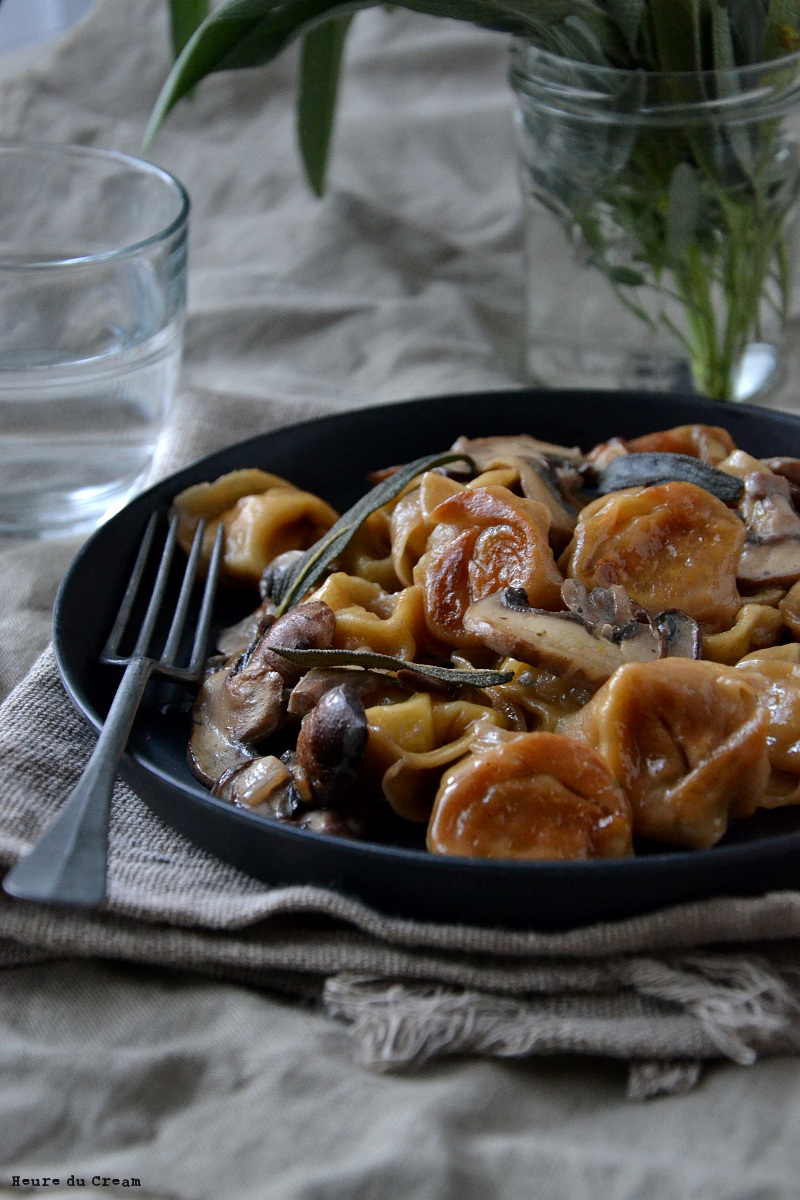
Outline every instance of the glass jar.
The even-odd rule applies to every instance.
[[[558,386],[696,391],[720,399],[757,401],[772,395],[785,379],[792,322],[800,313],[794,290],[800,187],[800,55],[726,72],[658,73],[601,67],[565,59],[519,40],[512,48],[511,80],[517,96],[517,131],[524,193],[528,282],[527,369],[536,382]]]

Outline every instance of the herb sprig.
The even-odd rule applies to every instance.
[[[287,570],[277,575],[269,596],[277,605],[276,616],[280,616],[300,600],[324,574],[330,565],[345,549],[367,517],[399,495],[413,479],[424,472],[455,461],[465,461],[473,470],[475,465],[471,457],[462,453],[449,452],[421,457],[401,467],[358,500],[328,531]]]

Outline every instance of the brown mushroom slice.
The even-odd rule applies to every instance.
[[[432,853],[500,859],[535,860],[578,860],[632,855],[630,802],[596,752],[566,737],[549,733],[534,732],[500,739],[461,760],[444,774],[435,800],[427,835],[427,846]]]
[[[393,676],[359,668],[315,668],[308,671],[293,688],[286,709],[291,716],[303,717],[315,707],[326,693],[339,686],[345,686],[359,695],[365,707],[404,699],[408,694]]]
[[[661,635],[664,647],[663,657],[681,657],[693,659],[703,658],[703,636],[698,623],[679,609],[667,609],[653,617],[653,622]]]
[[[214,786],[212,794],[233,804],[275,819],[287,819],[294,815],[298,807],[298,799],[293,789],[293,775],[288,766],[277,757],[270,755],[257,757],[239,767],[231,769]]]
[[[738,574],[741,584],[750,591],[759,586],[778,584],[791,584],[800,579],[800,518],[794,508],[790,481],[782,475],[773,473],[763,462],[740,450],[732,454],[720,464],[720,469],[741,479],[745,489],[738,508],[746,527],[746,540],[739,563]]]
[[[751,815],[763,797],[769,775],[767,748],[767,715],[743,673],[715,663],[678,658],[668,658],[646,664],[630,664],[618,669],[583,709],[559,723],[558,731],[595,748],[632,801],[634,833],[659,841],[699,849],[712,847],[725,833],[730,819]]]
[[[367,742],[368,732],[364,706],[357,693],[344,685],[326,692],[314,709],[303,718],[297,741],[294,774],[299,793],[304,800],[324,806],[335,805],[345,797],[355,782]]]
[[[563,580],[556,566],[548,540],[549,514],[544,505],[514,495],[505,488],[483,487],[463,490],[438,506],[434,513],[437,523],[429,538],[427,550],[414,569],[414,579],[424,590],[426,623],[432,636],[447,645],[466,647],[476,644],[476,639],[463,625],[464,615],[470,604],[504,586],[524,589],[532,604],[553,610],[560,606],[560,588]]]
[[[760,807],[771,808],[800,804],[800,664],[752,653],[748,659],[737,664],[736,670],[741,672],[757,693],[761,704],[768,714],[767,745],[771,770],[765,794],[760,800]]]
[[[209,788],[229,771],[250,761],[255,757],[255,752],[234,735],[232,728],[233,723],[232,702],[227,687],[230,666],[205,673],[192,712],[192,726],[188,750],[188,761],[193,774]],[[277,682],[277,703],[280,707],[281,684]],[[275,697],[267,692],[267,704],[272,705]]]
[[[290,610],[268,627],[258,643],[253,647],[243,663],[243,667],[251,676],[261,670],[268,669],[278,673],[286,686],[293,687],[302,675],[303,669],[274,652],[274,648],[298,650],[327,649],[332,646],[336,628],[336,617],[331,608],[323,601],[313,600],[299,605]]]
[[[481,643],[499,654],[517,659],[591,688],[599,687],[619,666],[632,661],[649,661],[661,657],[662,645],[659,635],[648,625],[635,623],[630,635],[617,642],[589,630],[580,618],[570,613],[553,613],[536,609],[522,610],[508,607],[501,592],[472,604],[465,615],[464,625]]]
[[[274,620],[275,605],[267,597],[255,610],[238,622],[221,630],[217,637],[217,650],[227,658],[242,653],[267,630]]]
[[[463,436],[458,438],[452,447],[453,452],[467,453],[474,461],[479,472],[485,470],[498,458],[520,458],[524,460],[542,458],[552,463],[580,465],[584,457],[579,447],[569,447],[544,441],[525,434],[518,434],[469,439]]]
[[[677,481],[610,495],[591,502],[581,513],[572,541],[561,561],[567,575],[577,578],[589,589],[619,585],[651,614],[677,607],[710,633],[730,627],[742,603],[735,579],[746,532],[739,516],[706,490],[688,482]]]

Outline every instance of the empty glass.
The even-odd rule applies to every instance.
[[[0,144],[0,535],[44,536],[88,531],[120,507],[137,488],[149,466],[173,398],[180,360],[186,293],[186,257],[189,199],[180,182],[157,166],[114,152],[73,146],[32,144]]]

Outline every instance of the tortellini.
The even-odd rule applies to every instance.
[[[486,735],[475,751],[444,773],[436,798],[426,841],[431,852],[495,858],[555,860],[626,856],[632,854],[631,809],[628,799],[597,752],[565,736],[534,732],[489,740]]]
[[[675,658],[649,663],[631,663],[618,669],[583,709],[559,722],[558,731],[596,748],[632,803],[634,832],[648,838],[699,849],[713,846],[726,832],[729,819],[751,815],[765,793],[769,772],[767,749],[767,715],[745,673],[709,662]]]
[[[742,603],[737,586],[737,565],[745,542],[745,529],[740,519],[720,500],[694,483],[671,482],[644,488],[629,489],[600,498],[583,508],[572,541],[564,553],[564,571],[591,589],[598,586],[622,585],[628,595],[653,613],[677,607],[710,632],[718,632],[731,626]]]
[[[505,727],[507,723],[503,715],[493,709],[461,700],[450,701],[421,692],[400,703],[373,707],[366,710],[368,737],[364,766],[365,779],[372,778],[381,784],[383,793],[398,814],[414,821],[427,821],[442,770],[448,764],[465,756],[485,725]]]
[[[516,587],[524,590],[533,605],[548,608],[559,608],[562,579],[548,542],[549,512],[541,503],[516,496],[503,487],[490,486],[462,490],[437,506],[430,516],[436,523],[428,539],[426,551],[413,570],[414,581],[423,588],[427,625],[433,637],[444,644],[457,647],[475,647],[476,639],[464,629],[463,616],[473,602],[504,587]]]
[[[253,469],[233,472],[211,483],[202,483],[187,489],[174,498],[173,507],[179,518],[179,543],[188,553],[195,529],[202,518],[207,522],[203,545],[204,558],[207,564],[219,522],[225,527],[222,568],[223,575],[233,581],[258,585],[264,570],[278,556],[288,551],[308,549],[336,522],[338,514],[331,506],[317,496],[299,489],[280,477]]]

